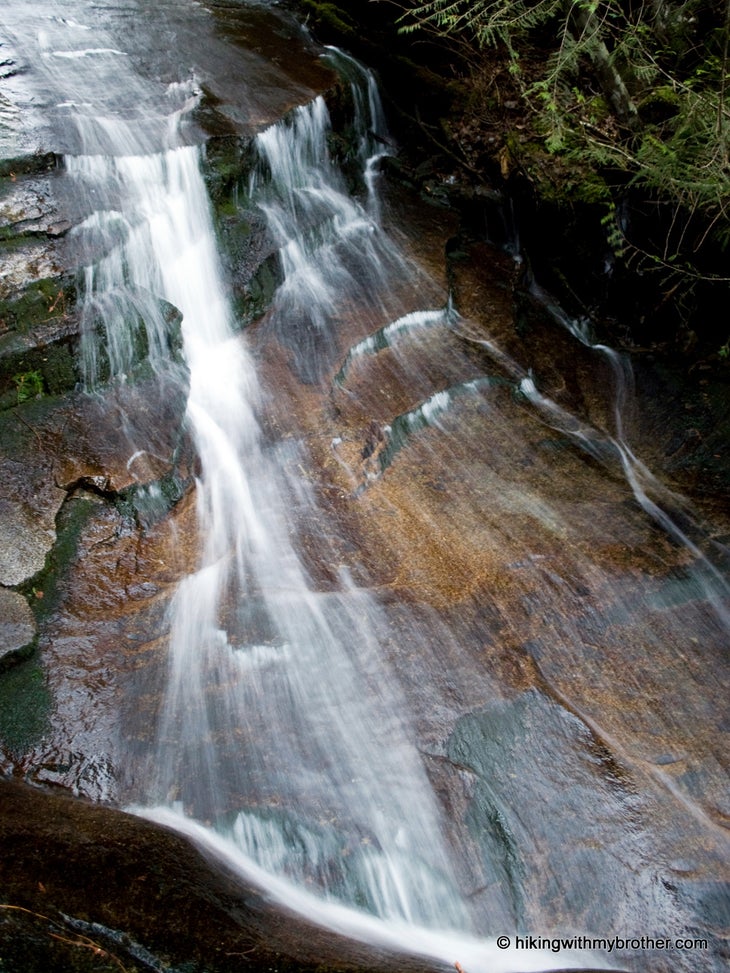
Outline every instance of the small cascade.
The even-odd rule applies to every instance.
[[[382,159],[392,154],[387,124],[375,76],[358,61],[339,49],[331,46],[329,59],[339,73],[350,80],[350,86],[354,107],[354,126],[357,143],[357,155],[367,192],[367,208],[370,215],[377,223],[380,219],[380,199],[377,190],[377,180]]]
[[[181,355],[180,317],[176,305],[159,296],[164,292],[165,261],[148,261],[150,247],[174,249],[174,241],[186,216],[183,201],[192,190],[190,172],[198,169],[198,149],[189,147],[150,155],[100,155],[67,157],[66,166],[73,181],[88,192],[120,202],[124,209],[112,208],[96,210],[73,231],[83,251],[103,255],[84,269],[82,284],[82,365],[86,388],[91,389],[110,379],[125,380],[145,362],[156,372],[168,370]],[[175,205],[164,210],[159,196],[152,194],[163,185],[166,197],[177,200]]]
[[[439,419],[461,396],[483,392],[492,386],[504,382],[503,379],[485,377],[456,385],[437,392],[411,410],[396,417],[384,431],[387,436],[387,443],[378,456],[381,472],[385,471],[392,463],[397,453],[406,446],[413,435],[426,428],[437,425]]]
[[[273,309],[268,316],[268,326],[282,344],[296,352],[295,369],[304,382],[318,382],[332,365],[339,354],[338,325],[344,301],[378,317],[388,313],[382,298],[390,283],[406,266],[401,254],[380,229],[372,206],[365,207],[348,193],[344,178],[329,151],[330,116],[322,96],[294,111],[288,121],[271,126],[257,137],[256,147],[260,161],[250,180],[249,193],[252,200],[263,212],[279,251],[283,281],[275,296]],[[365,153],[370,120],[357,113],[360,152]]]
[[[354,361],[364,356],[374,354],[391,346],[398,337],[411,331],[449,323],[453,313],[450,305],[445,309],[411,312],[386,325],[369,335],[350,349],[334,380],[335,384],[340,387],[344,385],[349,369]]]
[[[585,347],[599,354],[608,362],[613,379],[612,402],[613,430],[597,428],[588,421],[578,418],[538,391],[532,376],[487,340],[477,341],[519,381],[521,392],[552,427],[569,435],[584,451],[609,467],[617,463],[639,506],[675,543],[689,552],[695,563],[693,577],[698,597],[707,598],[725,629],[730,631],[730,586],[725,577],[700,547],[703,532],[684,499],[666,487],[634,452],[627,441],[624,426],[624,417],[632,397],[633,375],[629,359],[609,346],[592,341],[591,322],[588,318],[573,319],[545,292],[534,283],[531,290],[554,319]]]

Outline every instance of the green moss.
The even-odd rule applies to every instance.
[[[41,279],[28,284],[21,295],[0,301],[0,331],[4,332],[0,338],[0,408],[7,408],[46,392],[54,396],[73,389],[78,381],[71,345],[72,339],[67,336],[72,328],[64,324],[75,301],[75,289],[73,281],[68,276]]]
[[[24,372],[14,374],[12,378],[16,388],[18,405],[19,404],[32,398],[36,398],[42,395],[44,390],[43,383],[43,377],[39,371],[33,370]]]
[[[515,166],[527,174],[541,200],[563,207],[571,207],[578,203],[593,205],[611,200],[611,191],[600,172],[579,160],[547,152],[543,146],[534,142],[521,143],[517,137],[507,137],[506,144]]]
[[[45,347],[40,347],[4,354],[0,351],[0,410],[10,408],[43,395],[59,396],[74,389],[79,381],[79,377],[71,347],[67,341]]]
[[[601,95],[595,95],[586,101],[586,113],[591,124],[598,125],[605,122],[611,115],[611,109],[607,101]]]
[[[22,296],[0,301],[0,324],[4,330],[16,331],[21,334],[26,334],[35,328],[46,323],[51,319],[62,318],[74,303],[75,289],[74,282],[67,278],[46,278],[30,283],[24,290]]]
[[[216,212],[219,217],[234,217],[238,211],[238,207],[233,199],[224,199],[217,204],[216,208]]]
[[[52,700],[43,671],[37,657],[32,657],[0,675],[0,740],[4,748],[12,755],[25,752],[42,738],[48,727]]]
[[[570,194],[574,200],[589,204],[595,204],[606,201],[611,198],[610,190],[604,179],[598,173],[587,170],[579,174],[578,178],[571,180]]]
[[[67,344],[57,344],[43,349],[40,368],[47,390],[51,395],[60,395],[73,389],[79,380],[72,352]]]
[[[254,164],[254,158],[251,140],[235,136],[223,136],[210,139],[206,146],[204,172],[204,176],[209,195],[217,212],[228,210],[231,214],[236,212],[237,196],[244,193],[248,176]]]
[[[96,497],[73,496],[63,504],[56,521],[56,542],[46,557],[46,563],[40,572],[20,586],[19,590],[26,595],[39,623],[51,615],[59,605],[62,594],[62,582],[66,573],[75,560],[80,538],[99,501]],[[38,592],[42,592],[42,597],[36,597]]]
[[[357,26],[350,16],[343,9],[332,3],[324,2],[317,2],[317,0],[303,0],[301,6],[319,28],[323,28],[345,38],[357,36]]]

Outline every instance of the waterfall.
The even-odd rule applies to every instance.
[[[464,929],[470,922],[456,889],[436,803],[410,734],[406,705],[378,644],[385,625],[371,599],[342,575],[335,590],[319,590],[306,571],[293,544],[279,464],[297,461],[264,444],[256,417],[262,395],[245,339],[236,331],[219,263],[199,147],[180,145],[174,125],[168,127],[172,147],[147,152],[126,121],[104,118],[80,123],[92,153],[66,157],[68,173],[90,212],[74,232],[80,252],[97,255],[85,266],[81,282],[84,370],[90,390],[100,381],[131,382],[142,358],[158,373],[175,368],[176,328],[181,328],[182,356],[188,376],[187,424],[199,457],[196,497],[201,551],[197,570],[181,582],[171,608],[168,673],[147,804],[165,805],[190,819],[210,824],[228,843],[268,871],[384,918]],[[356,280],[347,260],[353,236],[371,246],[357,247],[357,278],[372,283],[382,274],[388,245],[362,206],[347,196],[342,179],[326,153],[327,111],[321,98],[294,112],[294,120],[265,130],[257,142],[276,189],[262,205],[280,241],[285,280],[277,296],[276,315],[288,326],[295,309],[306,309],[312,328],[327,331],[334,293]],[[311,237],[330,253],[328,279],[311,270]]]
[[[260,393],[245,341],[235,334],[215,254],[215,241],[195,148],[178,148],[157,156],[115,161],[115,171],[123,174],[129,203],[146,225],[126,241],[127,257],[114,265],[145,269],[142,281],[182,313],[184,356],[191,376],[187,418],[200,459],[197,504],[202,549],[198,569],[181,583],[172,607],[168,685],[163,704],[152,802],[166,803],[199,821],[210,822],[229,842],[272,873],[321,888],[321,894],[358,905],[383,918],[464,928],[468,922],[451,873],[436,804],[409,734],[406,705],[379,651],[377,610],[366,593],[355,590],[343,575],[336,590],[317,590],[293,547],[275,454],[263,445],[255,414]],[[296,112],[294,123],[267,130],[258,139],[292,215],[304,197],[300,222],[307,225],[306,202],[323,200],[329,216],[326,245],[336,251],[349,235],[371,229],[364,212],[339,190],[336,170],[328,183],[319,165],[313,185],[297,185],[316,169],[307,162],[322,150],[324,103],[320,99]],[[278,296],[278,313],[285,316],[293,305],[310,309],[313,327],[325,327],[330,283],[308,272],[301,239],[287,238],[281,247],[286,277]],[[269,218],[278,229],[284,220],[271,206]]]
[[[185,142],[186,119],[198,96],[196,83],[171,84],[164,93],[138,79],[119,39],[80,25],[54,17],[41,44],[61,128],[74,129],[64,164],[81,217],[71,236],[83,267],[79,284],[85,388],[132,388],[141,376],[187,388],[186,425],[199,459],[195,489],[199,554],[195,570],[179,584],[169,613],[169,649],[155,745],[135,810],[177,828],[279,901],[346,935],[463,964],[470,973],[562,969],[585,965],[586,956],[537,950],[517,957],[474,935],[489,926],[489,916],[474,917],[459,888],[442,814],[414,742],[408,705],[389,660],[394,634],[376,600],[333,564],[327,583],[311,576],[299,554],[287,472],[305,460],[301,443],[268,441],[259,428],[264,397],[245,335],[236,331],[200,165],[204,149]],[[260,133],[249,195],[264,214],[278,249],[284,279],[265,324],[294,355],[294,367],[305,382],[318,382],[342,356],[338,333],[338,309],[346,298],[376,322],[385,345],[399,333],[446,320],[447,312],[387,307],[383,294],[410,266],[380,225],[376,175],[388,143],[373,77],[346,55],[330,54],[348,66],[356,112],[354,154],[360,167],[362,192],[354,198],[328,148],[329,115],[320,97]],[[436,392],[409,424],[433,417],[449,395]],[[124,417],[135,458],[134,425],[155,419],[147,402],[137,417]],[[296,488],[311,506],[304,480]]]

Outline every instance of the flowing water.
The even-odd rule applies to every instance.
[[[351,472],[358,496],[387,489],[385,476],[407,468],[426,501],[410,500],[415,550],[425,536],[439,549],[439,525],[429,519],[428,497],[445,488],[426,477],[439,465],[454,476],[447,500],[473,494],[482,525],[474,528],[474,565],[506,544],[516,557],[493,582],[495,602],[516,573],[534,648],[547,630],[562,654],[580,656],[600,625],[619,631],[632,618],[631,585],[575,556],[615,616],[564,613],[578,583],[543,564],[540,541],[549,532],[570,544],[579,529],[559,502],[542,495],[526,458],[524,481],[514,486],[514,461],[525,437],[522,406],[607,466],[619,464],[639,505],[692,559],[690,601],[708,601],[716,614],[707,631],[726,630],[727,584],[671,510],[674,501],[630,449],[622,425],[625,370],[613,350],[593,345],[611,364],[617,384],[614,428],[606,431],[540,392],[530,373],[483,333],[473,335],[442,292],[414,266],[381,225],[378,161],[392,150],[372,75],[346,55],[330,49],[327,56],[353,87],[353,151],[343,170],[331,156],[329,113],[323,97],[310,98],[277,124],[258,126],[246,204],[264,216],[283,277],[255,340],[242,333],[233,313],[202,172],[205,154],[192,119],[202,92],[194,71],[172,79],[150,68],[151,51],[132,3],[115,7],[116,31],[46,3],[24,22],[43,59],[43,99],[65,141],[64,176],[79,217],[69,240],[79,262],[85,388],[126,387],[150,375],[164,388],[187,390],[186,425],[197,455],[195,497],[200,548],[195,568],[178,586],[166,619],[170,645],[154,746],[134,795],[138,812],[176,827],[281,902],[346,935],[463,964],[468,973],[610,965],[588,954],[499,951],[491,939],[523,908],[517,888],[545,870],[552,885],[532,914],[572,895],[561,888],[555,834],[561,835],[559,798],[570,778],[574,833],[581,833],[582,870],[608,902],[618,873],[596,874],[594,816],[615,826],[621,837],[600,862],[620,860],[622,892],[638,913],[652,896],[630,858],[640,828],[620,830],[635,811],[631,789],[612,777],[591,790],[586,765],[608,764],[607,745],[639,776],[647,764],[560,689],[560,670],[551,701],[527,692],[515,705],[495,692],[482,664],[459,644],[470,639],[481,647],[511,634],[479,616],[470,630],[424,606],[391,608],[356,581],[322,528],[316,557],[328,567],[319,573],[303,555],[306,518],[327,525],[306,475],[308,452],[300,437],[278,438],[265,423],[281,390],[262,384],[251,342],[273,342],[305,389],[331,383],[343,417],[379,392],[376,432],[361,457],[374,459],[360,482],[334,439],[332,453]],[[445,811],[432,786],[434,760],[447,758],[489,813]],[[489,424],[489,457],[480,446],[477,474],[459,452],[471,411]],[[704,825],[715,828],[696,797],[661,769],[651,772]],[[589,756],[552,778],[546,767],[562,763],[561,739],[579,738]],[[142,411],[122,418],[132,463],[140,428],[155,419]],[[423,740],[448,735],[463,712],[466,717],[425,771]],[[459,334],[487,354],[489,370],[453,345]],[[517,863],[519,842],[532,848],[534,866],[526,878]],[[649,621],[640,636],[659,650],[662,624]],[[526,785],[533,780],[555,812],[544,816]],[[508,525],[518,518],[533,525],[534,536],[512,538]],[[535,651],[543,692],[553,657]],[[502,850],[475,853],[482,831]],[[492,745],[511,754],[511,764],[484,755]],[[138,45],[127,49],[120,40],[132,23]],[[162,23],[187,5],[163,3]],[[466,574],[446,581],[464,589],[474,580]],[[396,667],[392,645],[400,638],[405,647]],[[665,917],[672,911],[652,904],[645,913]],[[473,749],[481,734],[493,742]]]
[[[628,442],[624,427],[624,416],[632,404],[633,375],[630,361],[611,347],[591,340],[589,321],[572,319],[536,285],[532,290],[559,323],[579,342],[607,360],[612,380],[611,386],[613,430],[576,429],[576,419],[538,391],[531,377],[522,378],[520,389],[549,423],[575,437],[583,449],[600,459],[606,460],[606,448],[619,463],[633,494],[641,508],[680,546],[689,552],[693,561],[693,580],[699,592],[713,607],[723,628],[730,633],[730,613],[728,609],[730,586],[723,573],[690,536],[701,536],[702,528],[694,521],[692,513],[684,499],[667,488],[636,455]],[[720,548],[715,557],[727,555],[727,550]]]
[[[202,550],[198,569],[181,583],[171,609],[169,670],[148,798],[213,826],[229,843],[272,875],[281,875],[385,919],[465,929],[470,923],[452,877],[436,804],[408,731],[407,707],[380,656],[368,595],[353,590],[346,576],[330,591],[316,591],[292,544],[277,456],[263,445],[256,414],[261,394],[247,346],[236,331],[220,269],[198,145],[185,145],[184,125],[198,95],[195,82],[171,84],[150,108],[150,90],[125,68],[128,55],[89,26],[51,13],[40,15],[39,43],[60,108],[73,124],[80,151],[65,156],[65,168],[84,217],[74,230],[74,248],[93,257],[84,269],[81,287],[83,371],[90,392],[101,382],[127,383],[142,360],[188,384],[187,422],[200,460],[196,491]],[[276,315],[307,314],[301,329],[312,336],[312,348],[301,353],[302,368],[311,370],[326,353],[335,295],[350,286],[377,288],[386,254],[395,252],[377,232],[374,163],[367,136],[378,124],[373,79],[350,60],[347,67],[365,81],[358,151],[370,201],[367,210],[347,197],[342,179],[326,155],[327,111],[321,98],[296,111],[292,123],[269,127],[256,141],[270,190],[261,190],[261,206],[280,245],[285,280],[277,296]],[[311,260],[311,234],[320,235],[319,255],[328,254],[327,268],[317,273]],[[128,79],[133,106],[114,102],[121,88],[106,72]],[[176,357],[177,327],[181,327],[182,353]],[[136,421],[129,418],[131,451]]]
[[[466,921],[451,881],[437,813],[423,769],[407,735],[406,707],[379,657],[367,596],[351,591],[345,577],[335,591],[315,591],[291,543],[275,460],[263,447],[255,414],[260,394],[250,356],[234,329],[216,257],[215,241],[196,147],[181,147],[150,154],[131,154],[126,125],[119,130],[119,154],[75,157],[67,161],[71,177],[116,208],[96,211],[77,229],[106,255],[85,270],[83,302],[88,374],[93,376],[100,319],[112,375],[120,382],[131,369],[134,341],[127,326],[142,321],[152,364],[167,363],[170,336],[156,303],[161,297],[181,313],[184,361],[189,373],[188,422],[200,460],[197,499],[202,549],[200,568],[182,582],[171,609],[169,680],[163,705],[151,800],[167,802],[200,820],[213,821],[230,840],[271,872],[306,882],[386,918],[461,925]],[[274,170],[280,162],[291,179],[309,175],[303,154],[317,154],[325,135],[322,99],[297,112],[294,126],[266,130],[258,141]],[[310,309],[315,335],[325,331],[329,283],[303,266],[298,241],[287,241],[282,249],[294,252],[277,300],[285,317],[297,306]],[[374,231],[363,211],[321,178],[303,191],[324,198],[324,222],[337,223],[324,246],[336,250],[346,236]],[[105,128],[111,144],[117,134],[110,123]],[[284,193],[297,191],[284,181]]]

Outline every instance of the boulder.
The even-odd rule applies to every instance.
[[[4,973],[100,971],[123,968],[129,973],[173,968],[210,973],[238,973],[245,970],[307,971],[346,970],[418,971],[430,968],[427,963],[348,941],[269,904],[260,890],[246,886],[195,849],[185,838],[161,826],[107,807],[97,806],[12,781],[0,780],[0,958]]]
[[[36,633],[34,618],[25,598],[16,592],[0,587],[0,670],[22,655],[27,648],[31,646]]]

